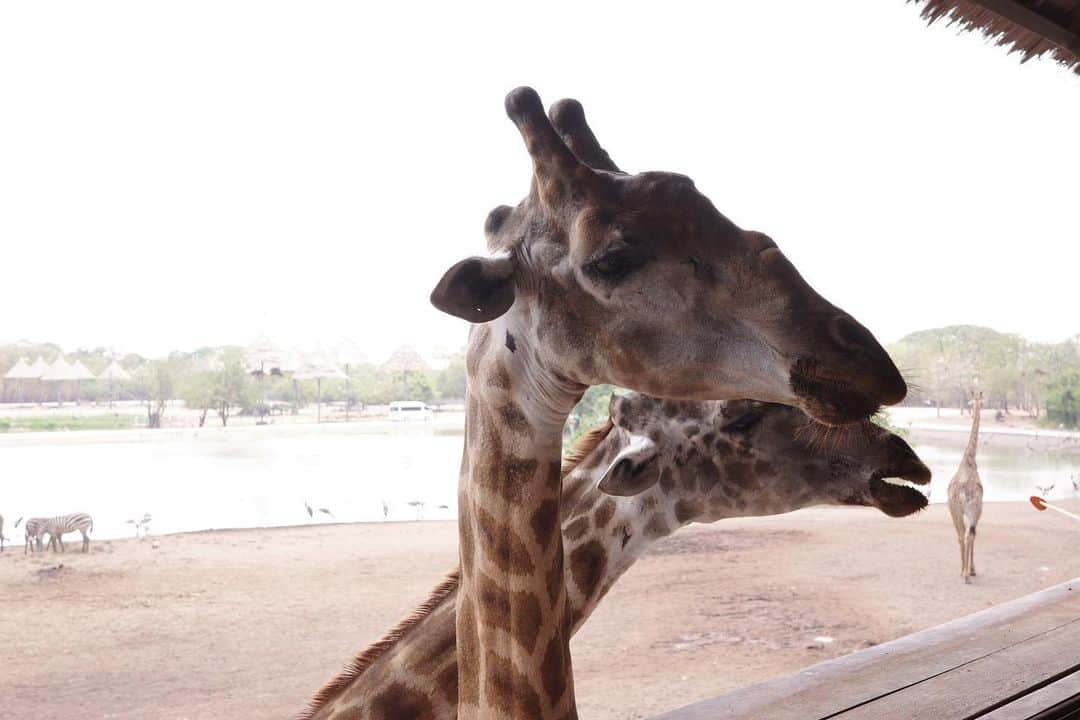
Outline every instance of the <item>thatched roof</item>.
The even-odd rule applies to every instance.
[[[1046,54],[1075,72],[1080,73],[1080,0],[913,0],[924,3],[921,15],[931,23],[943,19],[950,24],[955,23],[965,30],[979,31],[999,45],[1009,46],[1009,52],[1019,52],[1022,56],[1021,62]]]
[[[265,335],[261,335],[243,351],[243,357],[244,363],[249,373],[258,375],[265,374],[281,375],[284,369],[284,353],[271,341]]]
[[[417,351],[411,347],[407,346],[401,346],[395,351],[387,362],[382,365],[381,369],[386,372],[420,372],[428,370],[427,365]]]
[[[119,365],[116,360],[112,360],[109,364],[98,377],[99,380],[107,380],[116,381],[131,380],[130,374]]]
[[[93,372],[88,369],[79,359],[76,359],[74,363],[71,365],[72,373],[75,377],[74,379],[81,380],[94,380],[96,377]]]
[[[40,377],[40,372],[33,369],[30,365],[24,358],[20,358],[10,370],[4,375],[4,379],[35,379]]]
[[[69,364],[62,355],[58,355],[56,359],[50,364],[41,376],[41,379],[45,381],[66,381],[78,379],[78,374],[73,365]]]
[[[314,353],[306,358],[293,372],[293,378],[297,380],[316,379],[344,379],[348,376],[339,368],[324,353]]]

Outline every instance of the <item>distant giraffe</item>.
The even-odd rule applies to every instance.
[[[976,459],[981,412],[982,392],[973,393],[973,420],[970,436],[958,469],[948,486],[948,499],[949,507],[960,545],[963,578],[966,583],[970,583],[970,578],[976,575],[974,564],[974,544],[977,524],[982,513],[983,487],[979,477]]]

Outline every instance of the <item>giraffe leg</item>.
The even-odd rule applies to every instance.
[[[971,526],[968,537],[968,570],[969,576],[974,577],[976,573],[974,565],[974,546],[976,533],[974,527]]]
[[[958,542],[961,560],[961,577],[966,579],[967,569],[967,558],[965,536],[961,533],[958,538]]]

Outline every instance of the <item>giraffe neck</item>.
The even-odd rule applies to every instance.
[[[468,381],[465,446],[459,490],[459,519],[461,578],[457,601],[457,625],[459,672],[459,717],[464,719],[526,718],[533,720],[575,716],[560,521],[561,427],[584,388],[558,379],[538,365],[531,348],[535,341],[525,324],[512,314],[473,331],[467,356]]]
[[[583,464],[574,470],[565,478],[563,494],[567,509],[563,522],[564,553],[566,558],[567,589],[573,626],[571,631],[576,632],[615,583],[654,543],[693,521],[705,504],[698,491],[667,492],[659,483],[643,493],[629,497],[607,496],[596,487],[606,469],[618,454],[630,441],[628,434],[614,427]]]
[[[619,578],[656,542],[693,522],[713,522],[727,518],[775,515],[818,504],[825,504],[837,501],[799,478],[791,477],[762,481],[746,475],[744,463],[730,468],[721,461],[712,459],[697,462],[690,467],[666,470],[660,481],[644,492],[630,497],[607,496],[596,487],[605,470],[631,439],[625,431],[614,427],[586,461],[570,472],[564,480],[563,493],[566,511],[563,523],[564,550],[567,566],[567,590],[573,621],[572,631],[576,632]]]
[[[631,439],[618,428],[609,428],[607,435],[562,480],[561,546],[566,558],[566,600],[570,624],[568,635],[576,632],[623,573],[657,541],[697,519],[702,508],[708,506],[707,516],[700,519],[710,522],[726,517],[781,513],[828,500],[806,490],[805,482],[769,483],[766,491],[745,482],[734,482],[722,465],[699,465],[675,481],[659,484],[638,496],[617,498],[604,495],[596,487],[604,471]],[[368,720],[411,720],[419,715],[434,720],[454,720],[458,715],[458,697],[468,697],[476,691],[466,690],[463,683],[472,682],[459,658],[475,647],[475,639],[458,643],[460,597],[466,591],[451,582],[440,587],[416,617],[407,619],[408,635],[397,629],[375,646],[374,660],[370,650],[360,655],[361,670],[349,670],[326,686],[308,710],[296,720],[344,720],[360,716]],[[717,482],[726,484],[726,492],[708,492]]]
[[[981,402],[977,397],[973,406],[973,418],[970,436],[963,455],[963,462],[974,465],[975,461],[978,443],[979,430],[981,418]]]

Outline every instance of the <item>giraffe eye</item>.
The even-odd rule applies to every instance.
[[[744,433],[748,431],[753,427],[761,420],[761,416],[754,412],[746,412],[736,418],[730,422],[725,424],[722,429],[726,432],[733,433]]]
[[[622,280],[645,264],[646,258],[632,247],[620,243],[619,247],[611,250],[585,266],[588,273],[606,282],[615,283]]]

